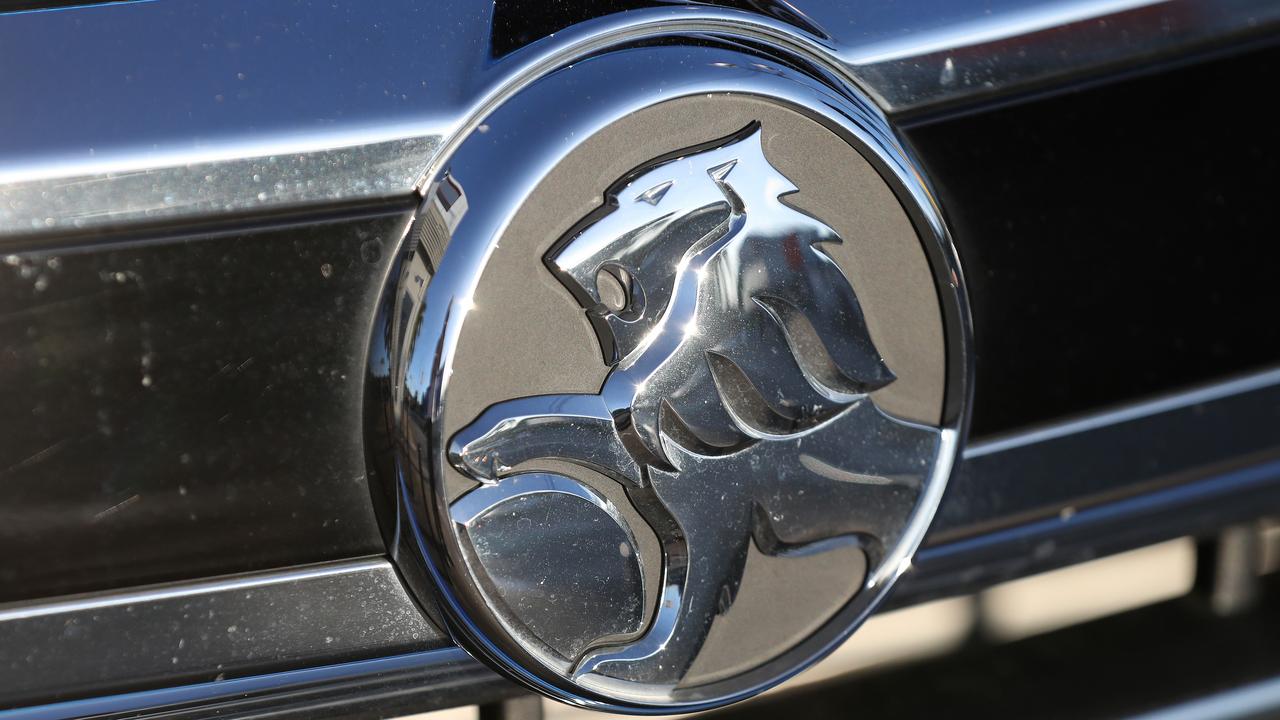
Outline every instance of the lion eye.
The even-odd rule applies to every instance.
[[[625,271],[620,272],[615,268],[601,268],[598,272],[596,278],[597,290],[601,303],[613,313],[617,314],[625,310],[629,300],[629,292],[624,279],[626,275]]]
[[[626,320],[632,320],[639,316],[643,306],[643,293],[629,272],[623,268],[615,265],[605,265],[597,272],[596,279],[597,292],[601,303],[609,312]]]
[[[661,201],[663,197],[673,185],[675,181],[666,181],[650,188],[641,193],[635,198],[637,202],[645,202],[651,205],[655,206]]]

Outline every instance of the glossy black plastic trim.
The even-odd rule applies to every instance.
[[[977,362],[971,434],[975,442],[1051,422],[1280,365],[1280,326],[1265,319],[1266,308],[1280,307],[1280,288],[1272,277],[1280,257],[1273,230],[1280,218],[1271,188],[1280,169],[1280,145],[1274,141],[1273,123],[1252,91],[1280,73],[1280,47],[1251,47],[1244,53],[1107,84],[904,129],[940,195],[968,278]]]
[[[385,553],[368,497],[360,407],[369,322],[385,272],[412,216],[401,208],[384,205],[351,209],[341,216],[267,217],[236,227],[215,226],[5,254],[0,269],[0,407],[0,548],[0,602],[18,601]]]

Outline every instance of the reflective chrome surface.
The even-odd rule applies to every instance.
[[[409,541],[397,558],[405,567],[421,563],[442,611],[463,644],[524,683],[566,701],[633,711],[689,710],[739,699],[778,682],[816,659],[860,623],[906,565],[935,508],[955,454],[966,390],[965,327],[958,272],[930,196],[878,112],[803,57],[750,54],[703,38],[694,46],[618,47],[549,72],[501,104],[441,160],[383,314],[373,361],[375,376],[386,378],[402,518],[394,534]],[[486,352],[549,369],[534,378],[552,394],[516,393],[456,420],[447,409],[474,405],[461,390],[481,369],[454,360],[479,317],[500,318],[504,309],[485,289],[496,260],[531,242],[522,230],[503,236],[530,195],[560,162],[578,168],[588,140],[621,118],[652,108],[655,86],[665,98],[715,98],[726,89],[794,109],[795,122],[818,123],[869,160],[896,213],[907,209],[909,240],[934,268],[923,275],[946,323],[948,347],[917,351],[946,353],[941,428],[900,420],[881,410],[871,393],[894,386],[896,374],[872,341],[857,290],[828,253],[844,241],[829,224],[792,206],[796,185],[769,161],[759,121],[654,154],[587,191],[606,200],[521,273],[542,273],[577,299],[579,320],[594,329],[589,355],[605,367],[597,392],[553,392],[582,383],[509,337]],[[532,123],[589,92],[591,110]],[[803,610],[783,600],[799,590],[810,596]],[[749,630],[761,623],[787,628],[782,635]]]
[[[633,636],[644,628],[644,581],[638,543],[616,507],[588,486],[569,477],[545,473],[527,472],[506,476],[472,490],[452,504],[451,510],[477,566],[476,576],[492,585],[492,602],[502,605],[531,641],[542,643],[561,658],[577,659],[601,639]]]
[[[610,192],[605,211],[545,259],[593,318],[604,356],[613,367],[598,395],[536,395],[496,404],[451,439],[450,459],[482,484],[450,506],[485,568],[489,566],[478,546],[542,543],[571,548],[600,535],[597,518],[560,518],[558,535],[514,522],[487,529],[472,526],[477,504],[490,513],[493,494],[532,498],[572,493],[604,508],[591,491],[570,477],[520,474],[515,468],[542,459],[564,460],[591,468],[624,484],[638,511],[659,537],[663,554],[661,600],[646,631],[636,638],[643,600],[638,563],[623,583],[610,571],[584,575],[570,557],[559,556],[560,570],[537,579],[553,606],[558,596],[584,599],[580,588],[608,587],[605,595],[633,610],[628,623],[578,623],[572,642],[551,642],[578,613],[553,626],[528,618],[540,607],[514,608],[510,623],[527,643],[545,642],[567,664],[574,682],[608,689],[618,681],[673,688],[687,681],[717,618],[739,602],[750,544],[767,556],[822,555],[836,565],[851,561],[839,548],[856,548],[854,566],[876,566],[901,533],[929,474],[940,431],[895,420],[876,409],[866,394],[894,380],[871,341],[852,287],[818,244],[843,242],[830,227],[784,204],[781,198],[798,190],[765,159],[758,125],[735,136],[636,174]],[[623,539],[603,542],[603,557],[631,559],[636,545],[623,525]],[[487,575],[504,601],[526,578]],[[751,591],[768,601],[781,589],[756,582]],[[537,517],[549,509],[525,507],[504,512]],[[545,477],[542,490],[516,490]],[[609,603],[584,603],[603,612]],[[609,298],[608,282],[622,291]]]
[[[350,3],[233,0],[219,3],[118,3],[37,13],[0,14],[0,67],[23,69],[0,74],[0,238],[96,230],[136,221],[184,219],[229,211],[271,211],[328,202],[397,197],[413,192],[414,182],[441,141],[503,93],[507,80],[605,43],[644,34],[722,27],[823,53],[890,112],[916,112],[1016,90],[1104,67],[1131,65],[1255,35],[1280,24],[1280,8],[1268,0],[1008,0],[958,3],[939,0],[927,4],[806,2],[761,4],[756,12],[700,6],[633,8],[604,4],[576,13],[547,13],[545,34],[522,46],[509,38],[505,3]]]
[[[260,143],[233,144],[224,148],[132,154],[82,163],[36,162],[29,168],[0,169],[0,237],[84,232],[117,226],[295,209],[299,207],[408,197],[421,169],[421,161],[441,144],[438,136],[413,137],[363,143],[363,137],[320,136]]]

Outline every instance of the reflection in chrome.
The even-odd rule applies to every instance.
[[[91,162],[60,162],[52,158],[28,165],[7,168],[0,158],[0,237],[61,232],[78,232],[102,227],[199,217],[213,217],[247,211],[284,210],[322,203],[368,201],[408,197],[425,158],[440,146],[439,136],[421,135],[385,140],[360,133],[330,134],[271,141],[233,143],[222,149],[123,152]]]
[[[528,396],[493,405],[451,439],[448,457],[458,469],[483,484],[453,504],[454,521],[464,524],[494,506],[491,499],[568,492],[600,506],[597,494],[569,477],[538,474],[541,492],[519,470],[528,463],[550,459],[588,468],[619,482],[662,546],[662,576],[657,605],[641,637],[621,640],[616,635],[551,640],[529,622],[532,633],[548,645],[578,650],[563,656],[580,682],[589,676],[672,689],[686,679],[716,622],[738,599],[750,546],[768,556],[806,555],[856,547],[874,567],[902,534],[939,449],[939,431],[896,420],[879,411],[866,395],[895,380],[873,345],[854,289],[820,245],[842,242],[832,228],[784,203],[797,188],[765,158],[758,123],[734,135],[633,173],[610,189],[606,206],[585,220],[548,254],[547,264],[586,309],[611,370],[598,394]],[[469,536],[472,543],[512,545],[542,542],[509,522],[499,529],[517,537]],[[552,575],[538,578],[570,595],[578,581]],[[599,530],[580,519],[586,538]]]
[[[933,28],[924,21],[907,37],[891,37],[857,46],[846,60],[857,66],[914,60],[931,54],[993,44],[1103,17],[1116,15],[1167,2],[1167,0],[1057,0],[1050,2],[1011,4],[994,13],[977,5],[953,8],[956,16]]]
[[[462,525],[470,525],[503,503],[528,495],[558,493],[581,499],[595,506],[620,522],[616,508],[606,499],[584,485],[553,474],[541,473],[526,473],[514,476],[500,485],[483,485],[452,504],[452,519]]]
[[[643,572],[635,538],[615,506],[588,486],[561,475],[531,472],[509,476],[499,483],[482,485],[451,504],[451,516],[464,530],[474,564],[493,588],[493,595],[548,647],[561,656],[579,656],[595,638],[635,636],[643,622]]]

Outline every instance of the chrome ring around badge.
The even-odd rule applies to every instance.
[[[847,637],[870,613],[911,559],[936,508],[962,438],[970,383],[968,318],[958,261],[924,177],[873,104],[816,62],[765,45],[677,35],[664,41],[621,44],[544,73],[480,116],[437,164],[380,314],[382,347],[370,360],[385,406],[395,497],[410,585],[467,648],[513,678],[558,699],[627,713],[702,710],[753,695],[803,669]]]

